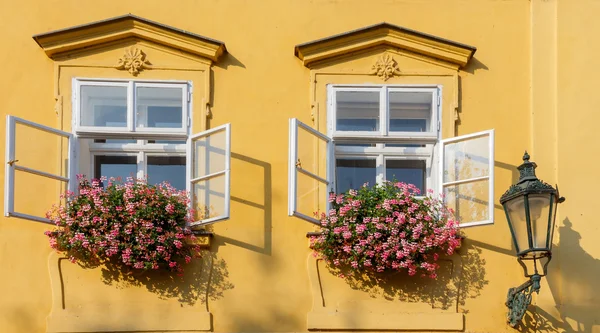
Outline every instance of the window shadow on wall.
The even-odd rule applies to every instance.
[[[440,266],[437,279],[417,276],[408,276],[406,271],[364,275],[350,275],[347,270],[329,267],[330,272],[335,275],[343,274],[350,287],[367,293],[373,298],[382,298],[392,301],[398,301],[408,303],[423,303],[430,304],[432,308],[437,309],[458,311],[459,307],[465,304],[466,299],[478,297],[487,283],[485,267],[486,262],[481,256],[482,250],[465,240],[457,253],[449,257],[442,256],[438,262]],[[323,300],[326,304],[329,300]]]
[[[271,166],[269,163],[244,155],[232,152],[231,156],[232,160],[232,165],[235,170],[246,170],[246,174],[234,174],[232,170],[232,185],[232,192],[231,199],[232,203],[237,203],[248,206],[249,211],[255,210],[259,210],[261,217],[259,223],[262,224],[262,244],[253,244],[249,241],[245,241],[217,234],[214,237],[213,245],[218,246],[229,244],[237,246],[266,255],[271,255],[272,249],[272,237],[271,233],[272,225],[272,201]],[[250,216],[240,216],[240,223],[254,223],[258,220]],[[243,194],[238,194],[237,189],[244,189]],[[236,219],[234,210],[232,208],[232,219]],[[255,228],[255,225],[248,225],[248,228]]]
[[[581,246],[582,236],[596,237],[596,234],[582,235],[574,229],[571,221],[568,217],[563,220],[562,225],[558,228],[559,242],[553,246],[553,257],[561,263],[551,262],[549,266],[548,275],[545,277],[553,297],[556,310],[560,315],[560,319],[537,306],[531,306],[524,320],[526,326],[537,326],[536,331],[561,332],[584,332],[588,333],[597,332],[600,325],[600,291],[599,287],[600,269],[600,260],[587,253]]]

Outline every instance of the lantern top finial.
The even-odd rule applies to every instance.
[[[529,162],[530,158],[530,156],[526,150],[525,151],[523,158],[524,163],[525,162]]]

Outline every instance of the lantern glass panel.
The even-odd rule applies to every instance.
[[[550,209],[550,200],[551,194],[531,194],[528,199],[529,201],[529,206],[531,222],[533,246],[535,248],[547,248],[547,244]]]
[[[517,251],[518,253],[529,249],[529,243],[527,227],[526,216],[525,203],[524,205],[525,196],[519,196],[509,201],[504,204],[505,209],[509,218],[509,222],[514,234],[514,240],[518,248]]]

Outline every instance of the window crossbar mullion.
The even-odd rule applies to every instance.
[[[445,187],[454,185],[458,185],[468,183],[474,182],[482,180],[489,180],[490,178],[489,174],[488,176],[484,176],[471,178],[462,180],[458,180],[449,182],[443,182],[442,186]]]

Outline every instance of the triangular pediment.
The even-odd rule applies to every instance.
[[[223,42],[142,18],[131,14],[109,19],[35,35],[33,38],[51,59],[100,45],[126,39],[134,38],[149,41],[211,60],[215,62],[227,51]]]
[[[383,46],[387,46],[411,52],[456,65],[460,68],[465,66],[473,56],[477,48],[471,46],[423,33],[384,22],[374,25],[301,44],[295,47],[295,55],[303,62],[306,67],[311,67],[317,63],[327,61],[353,53]]]

